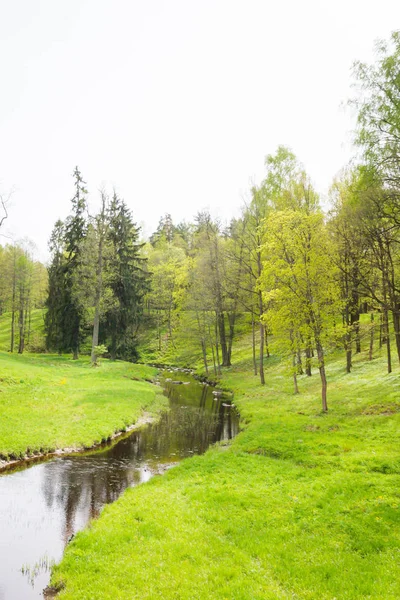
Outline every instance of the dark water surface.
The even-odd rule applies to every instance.
[[[61,559],[65,546],[73,534],[86,526],[89,520],[98,516],[103,506],[117,499],[125,489],[146,481],[156,474],[161,473],[184,457],[204,452],[211,443],[234,437],[238,430],[238,416],[235,410],[225,405],[231,401],[213,394],[214,389],[196,381],[188,374],[164,372],[161,382],[169,399],[170,411],[164,413],[158,423],[146,425],[115,444],[96,453],[59,458],[0,475],[0,600],[24,600],[43,598],[42,590],[48,585],[51,565]],[[178,385],[171,382],[168,377],[186,382]]]

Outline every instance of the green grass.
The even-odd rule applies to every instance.
[[[228,446],[222,444],[211,449],[203,456],[186,460],[177,467],[137,488],[128,490],[119,501],[105,508],[100,518],[86,530],[78,534],[67,548],[63,561],[54,569],[53,584],[65,584],[59,600],[152,599],[156,598],[189,600],[214,599],[249,600],[263,599],[396,600],[400,597],[400,477],[398,432],[400,423],[399,375],[386,375],[384,358],[379,356],[369,363],[364,355],[356,357],[353,373],[345,375],[343,356],[329,357],[328,415],[321,414],[319,376],[300,377],[301,395],[292,395],[292,383],[283,363],[273,356],[266,363],[266,386],[262,388],[251,372],[247,349],[237,347],[235,365],[224,373],[223,384],[235,391],[235,401],[241,412],[244,431]]]
[[[65,447],[90,447],[136,421],[143,410],[156,411],[167,402],[155,387],[144,381],[132,380],[152,377],[156,371],[152,368],[128,363],[103,360],[99,368],[92,368],[88,357],[75,361],[69,358],[55,355],[24,355],[0,353],[0,455],[4,458],[15,458],[38,451],[46,452]]]
[[[27,331],[25,343],[27,351],[39,352],[44,350],[45,341],[44,326],[44,309],[33,309],[31,315],[30,336]],[[11,332],[11,312],[7,312],[0,315],[0,351],[8,352],[10,350]],[[15,331],[14,352],[18,351],[19,338],[18,319],[18,315],[15,315]]]

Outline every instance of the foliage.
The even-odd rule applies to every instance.
[[[367,164],[373,169],[377,176],[391,188],[395,188],[396,192],[400,191],[400,178],[399,174],[400,154],[400,73],[399,69],[400,55],[400,31],[393,31],[389,42],[383,41],[378,42],[376,49],[377,59],[375,64],[370,65],[360,62],[354,63],[355,84],[359,95],[351,101],[357,109],[358,117],[358,129],[356,141],[362,149]]]
[[[6,349],[14,352],[17,348],[19,353],[23,353],[24,349],[30,346],[32,341],[32,317],[36,309],[43,308],[46,296],[47,276],[45,267],[39,262],[34,259],[34,245],[27,240],[0,247],[0,314],[7,315],[9,331]]]
[[[93,348],[95,359],[94,364],[97,366],[99,363],[99,358],[106,354],[108,352],[108,348],[104,345],[98,345]]]

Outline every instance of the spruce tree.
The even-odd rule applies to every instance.
[[[144,269],[145,259],[140,257],[139,229],[133,221],[131,213],[124,202],[114,193],[109,210],[109,226],[107,236],[111,248],[111,252],[106,265],[108,284],[112,294],[112,300],[106,312],[102,329],[102,335],[110,342],[109,346],[112,359],[119,358],[135,359],[137,355],[135,345],[135,336],[142,317],[143,298],[148,290],[148,277]]]
[[[86,199],[87,191],[79,169],[76,167],[73,174],[75,189],[75,194],[72,200],[72,211],[64,225],[61,221],[57,221],[50,240],[50,249],[52,253],[52,262],[49,268],[49,292],[47,301],[46,330],[46,344],[48,349],[53,349],[59,352],[73,352],[74,359],[78,358],[80,345],[84,337],[85,315],[85,306],[82,300],[84,283],[80,281],[80,273],[83,263],[83,249],[88,227],[86,218],[87,206]]]
[[[75,181],[75,194],[72,200],[72,213],[68,218],[66,222],[64,239],[66,256],[66,261],[64,271],[64,283],[65,287],[64,304],[62,320],[63,344],[65,351],[72,351],[74,360],[78,358],[80,345],[84,337],[84,306],[81,300],[79,286],[83,283],[76,279],[83,262],[83,243],[87,234],[88,227],[86,218],[87,208],[87,203],[86,199],[87,191],[79,169],[76,167],[73,174]]]

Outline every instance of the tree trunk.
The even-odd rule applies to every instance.
[[[209,375],[207,359],[206,347],[204,339],[201,340],[201,344],[202,350],[203,360],[205,371],[207,376]]]
[[[13,266],[13,270],[12,293],[12,299],[11,322],[11,336],[10,347],[10,351],[12,354],[14,350],[15,336],[15,308],[16,286],[16,249],[14,245]]]
[[[344,344],[346,352],[346,373],[350,373],[352,365],[352,328],[353,330],[352,322],[352,318],[349,314],[349,308],[347,302],[346,304],[344,319],[344,323],[346,327],[347,331],[344,337]]]
[[[393,323],[395,335],[396,348],[397,350],[398,357],[399,363],[400,361],[400,327],[399,306],[397,302],[396,301],[395,305],[392,310],[393,319]]]
[[[388,373],[392,373],[391,352],[390,338],[389,331],[389,326],[388,311],[386,307],[384,310],[384,329],[386,341],[387,353],[387,367]]]
[[[98,346],[99,337],[100,307],[103,285],[103,246],[105,234],[105,222],[106,200],[106,194],[102,190],[101,195],[102,205],[100,214],[97,222],[98,226],[99,238],[96,275],[95,311],[92,340],[91,361],[92,365],[96,364],[96,360],[95,347]]]
[[[258,292],[259,298],[260,324],[260,362],[259,366],[260,378],[260,382],[263,386],[265,384],[264,365],[264,344],[265,338],[264,329],[264,325],[261,319],[263,314],[263,310],[262,295],[261,291]]]
[[[96,362],[95,346],[98,346],[99,334],[100,310],[100,295],[99,297],[96,291],[95,308],[95,312],[93,328],[92,343],[91,358],[91,362],[93,366]]]
[[[260,381],[261,385],[265,385],[264,364],[264,350],[265,334],[264,325],[262,321],[264,310],[262,294],[262,290],[258,290],[258,303],[260,323],[260,364],[259,368],[260,376]],[[257,267],[258,279],[260,279],[262,272],[263,268],[262,261],[261,252],[257,250]]]
[[[303,375],[303,367],[301,354],[301,350],[299,348],[297,351],[297,374],[299,375]]]
[[[387,280],[386,271],[384,267],[382,270],[382,284],[383,306],[383,330],[386,343],[387,351],[387,367],[388,373],[392,373],[391,354],[390,340],[389,323],[389,314],[388,305],[387,298],[388,300],[387,287]]]
[[[355,333],[356,349],[356,353],[361,353],[361,343],[360,332],[360,328],[359,319],[355,324]]]
[[[225,325],[225,317],[224,313],[221,309],[218,313],[218,322],[219,340],[221,348],[222,356],[222,366],[226,367],[231,365],[228,354]]]
[[[219,330],[218,323],[219,325],[218,318],[215,323],[215,331],[216,349],[217,369],[218,375],[221,375],[221,367],[219,351],[219,347],[218,328]]]
[[[25,336],[25,317],[23,304],[21,301],[21,304],[19,312],[19,337],[18,354],[22,354],[24,350]]]
[[[79,352],[78,348],[74,348],[73,351],[73,360],[78,360],[79,356]]]
[[[346,355],[346,373],[350,373],[351,372],[352,362],[352,351],[351,347],[347,346]]]
[[[214,344],[211,344],[211,348],[213,364],[214,376],[217,377],[217,372],[216,361],[215,357]]]
[[[252,355],[253,361],[254,375],[257,376],[257,370],[256,349],[255,328],[254,312],[253,314],[252,312]]]
[[[296,350],[295,337],[293,331],[294,330],[290,330],[290,339],[291,343],[292,359],[293,379],[294,385],[294,394],[298,394],[299,392],[297,380],[297,368],[298,370],[297,361],[297,354]]]
[[[296,358],[296,354],[293,354],[292,360],[293,372],[294,392],[294,394],[299,394],[298,384],[297,379],[297,372]]]
[[[311,362],[312,356],[311,344],[310,341],[307,344],[305,351],[306,357],[306,374],[308,377],[312,376]]]
[[[370,361],[373,359],[373,355],[374,335],[374,315],[375,314],[371,313],[371,326],[370,335],[369,354],[369,359]]]
[[[268,330],[266,326],[264,326],[265,342],[265,354],[266,358],[269,358],[270,356],[269,347],[268,334]]]
[[[360,329],[359,318],[360,318],[359,307],[359,296],[357,291],[354,289],[352,290],[351,299],[350,324],[355,333],[356,353],[361,353]]]
[[[325,413],[328,411],[327,400],[327,382],[325,369],[324,356],[323,348],[320,341],[316,339],[316,346],[318,359],[318,363],[321,381],[322,389],[322,409]]]

